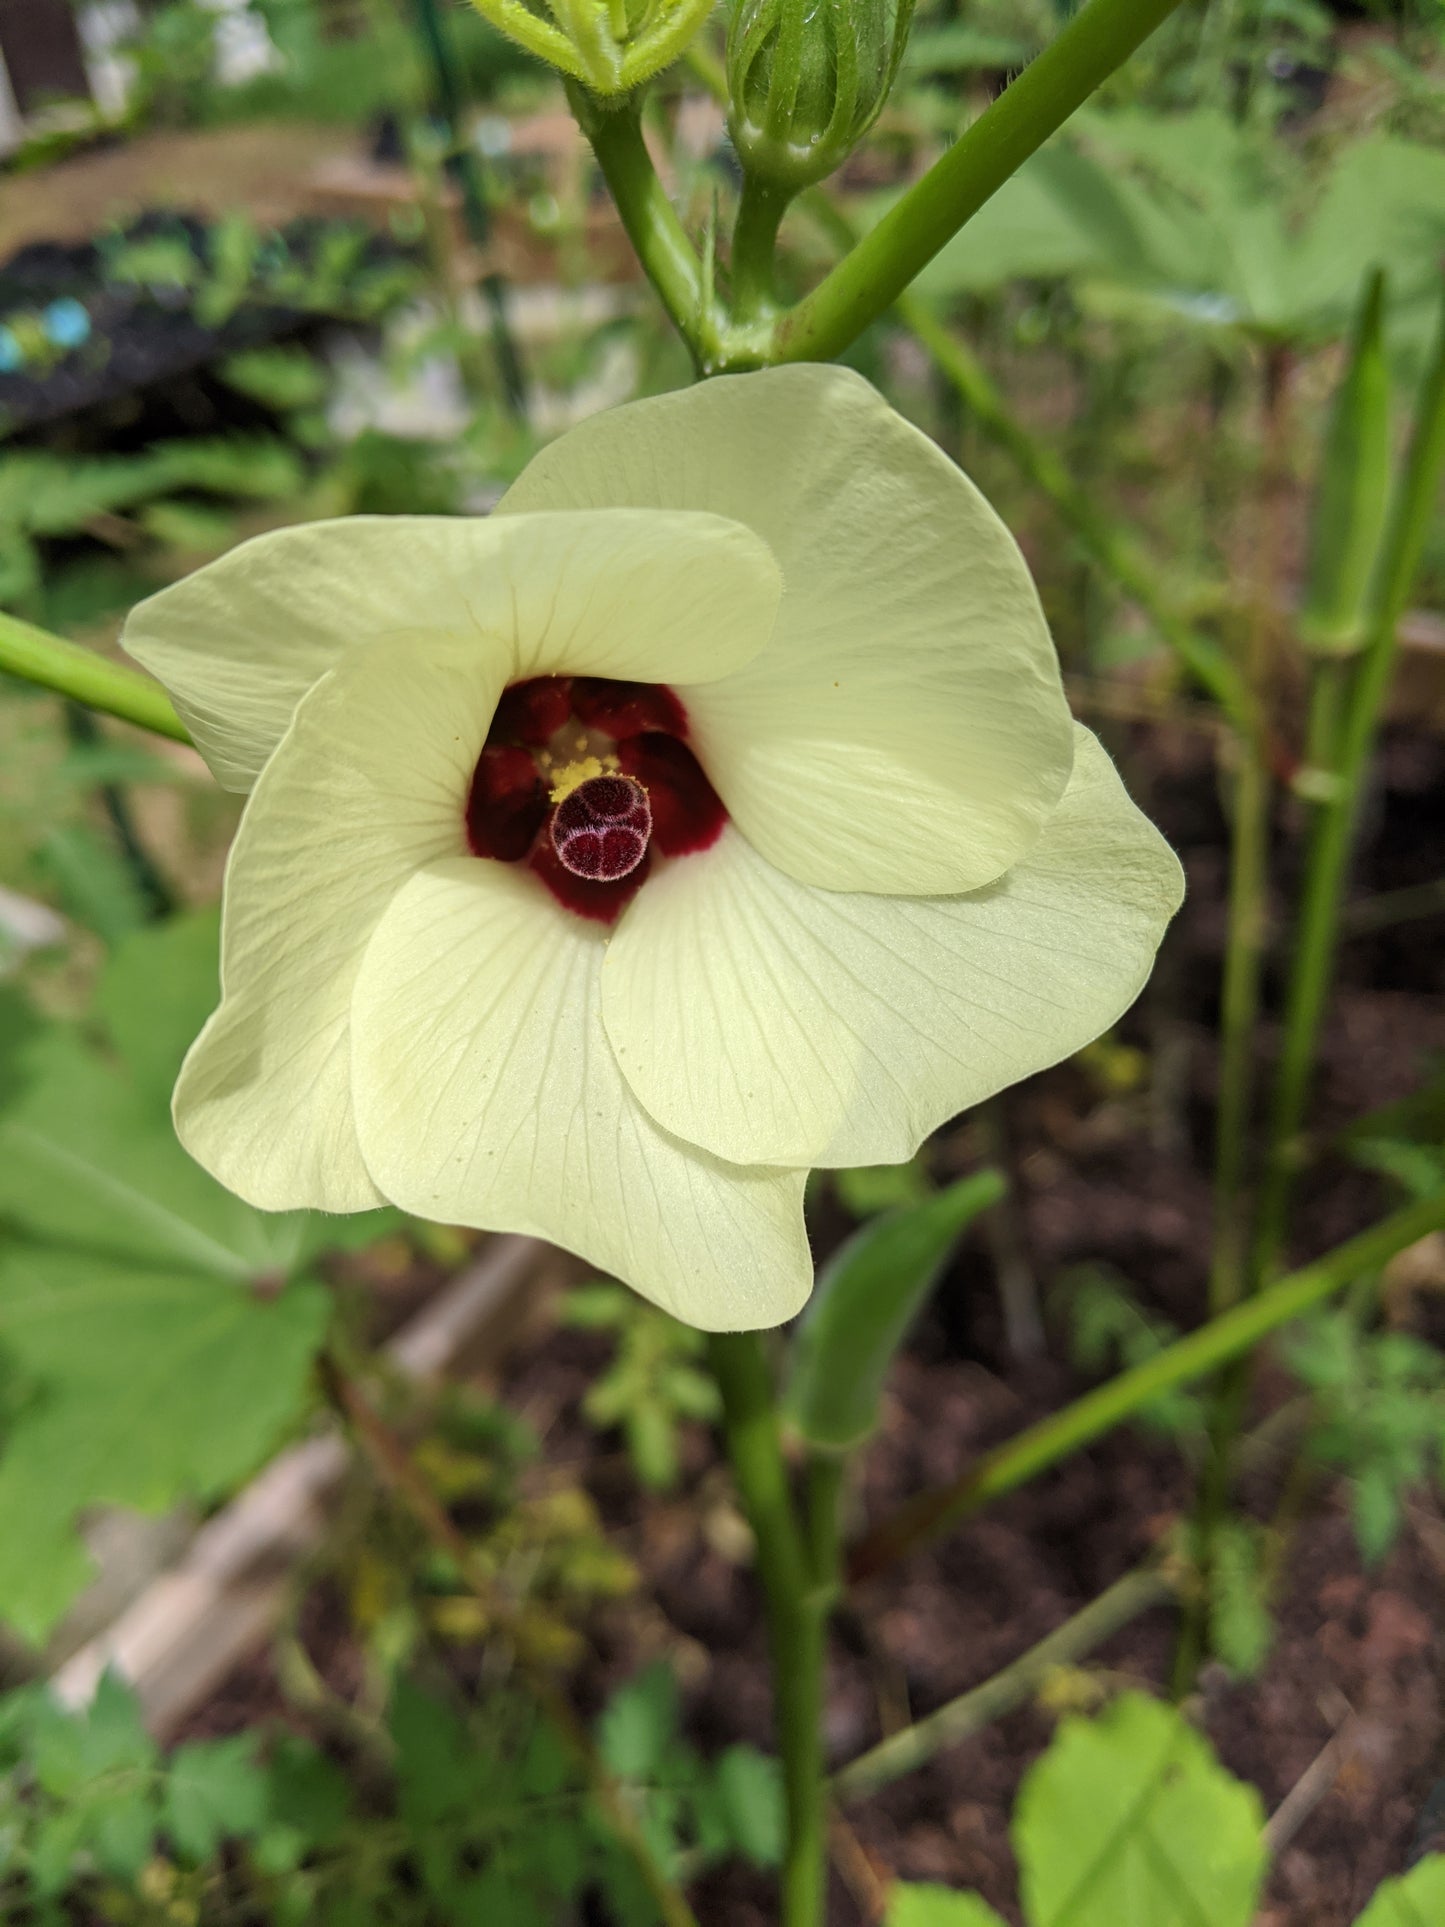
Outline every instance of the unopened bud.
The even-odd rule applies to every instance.
[[[874,122],[891,89],[911,24],[914,0],[736,0],[727,32],[727,74],[730,98],[729,131],[747,172],[791,194],[823,178],[841,164]]]

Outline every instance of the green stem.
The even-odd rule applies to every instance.
[[[850,1580],[860,1580],[1042,1473],[1126,1421],[1160,1394],[1201,1379],[1324,1301],[1358,1277],[1378,1270],[1395,1253],[1445,1225],[1445,1192],[1409,1206],[1183,1338],[988,1453],[965,1475],[945,1487],[918,1495],[854,1546],[847,1564]]]
[[[1249,1239],[1245,1219],[1244,1177],[1247,1166],[1267,904],[1270,783],[1263,750],[1252,734],[1232,739],[1238,761],[1234,776],[1227,945],[1221,994],[1221,1069],[1216,1134],[1213,1253],[1208,1307],[1215,1316],[1227,1310],[1243,1296]]]
[[[568,87],[573,112],[590,143],[638,259],[700,370],[707,373],[717,354],[718,320],[704,297],[704,269],[658,177],[642,135],[640,99],[631,97],[618,104],[604,103],[578,86]]]
[[[736,1484],[756,1542],[757,1563],[767,1606],[778,1743],[782,1760],[787,1816],[787,1844],[783,1872],[783,1927],[823,1927],[826,1880],[826,1797],[822,1743],[823,1681],[827,1622],[832,1589],[818,1583],[812,1560],[833,1538],[836,1570],[837,1486],[826,1474],[813,1491],[808,1543],[800,1530],[782,1450],[774,1383],[756,1332],[710,1335],[709,1361],[723,1400],[724,1427]]]
[[[189,742],[189,735],[161,686],[138,671],[113,663],[92,651],[37,628],[13,616],[0,612],[0,670],[174,741]]]
[[[807,1549],[814,1589],[824,1597],[826,1609],[830,1609],[840,1587],[840,1540],[841,1508],[848,1461],[845,1454],[831,1451],[814,1453],[809,1462],[806,1496]]]
[[[775,260],[778,231],[791,196],[748,173],[744,179],[733,236],[731,258],[732,312],[735,321],[744,325],[770,318],[776,307]]]
[[[1181,0],[1090,0],[1059,35],[859,243],[778,326],[772,360],[827,360],[837,356],[904,291],[917,274],[990,197],[1179,4]]]
[[[1214,1316],[1226,1311],[1260,1282],[1249,1266],[1250,1241],[1245,1176],[1248,1159],[1268,890],[1269,777],[1264,742],[1250,731],[1237,733],[1227,943],[1221,999],[1221,1081],[1216,1133],[1215,1218],[1208,1307]],[[1209,1639],[1218,1542],[1229,1511],[1237,1436],[1247,1404],[1251,1359],[1246,1355],[1230,1361],[1213,1390],[1207,1430],[1207,1451],[1195,1503],[1194,1551],[1198,1582],[1186,1604],[1174,1665],[1174,1697],[1182,1699],[1191,1692]],[[1266,707],[1287,472],[1286,429],[1291,359],[1288,349],[1273,344],[1265,353],[1261,391],[1262,427],[1254,594],[1245,655],[1245,674],[1260,715]]]
[[[1305,765],[1315,782],[1323,782],[1327,792],[1333,792],[1333,774],[1338,758],[1338,745],[1349,681],[1350,660],[1342,657],[1321,657],[1315,662],[1311,679]]]
[[[1129,1573],[998,1673],[860,1755],[834,1777],[831,1790],[838,1801],[859,1801],[931,1761],[938,1753],[963,1742],[1032,1698],[1051,1671],[1074,1664],[1146,1611],[1175,1597],[1175,1588],[1165,1571],[1155,1563]]]
[[[1283,1036],[1272,1110],[1255,1257],[1257,1272],[1266,1276],[1278,1260],[1287,1230],[1289,1202],[1300,1154],[1299,1140],[1313,1080],[1321,1023],[1333,975],[1344,898],[1364,788],[1394,663],[1398,624],[1415,578],[1445,465],[1445,310],[1443,306],[1440,333],[1422,394],[1409,456],[1400,482],[1373,589],[1369,634],[1338,729],[1333,791],[1322,804],[1313,824],[1286,1001]]]

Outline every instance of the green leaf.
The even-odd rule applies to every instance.
[[[759,1868],[772,1868],[781,1864],[785,1841],[785,1815],[780,1763],[747,1744],[729,1746],[715,1764],[715,1786],[733,1845],[742,1855]]]
[[[644,1397],[634,1403],[624,1418],[626,1438],[632,1463],[642,1483],[651,1491],[662,1493],[671,1491],[676,1485],[680,1470],[676,1426],[672,1412],[655,1399]]]
[[[620,1287],[602,1281],[576,1286],[566,1293],[561,1310],[562,1323],[582,1329],[610,1329],[626,1324],[629,1294]]]
[[[84,1840],[101,1871],[125,1883],[134,1881],[154,1853],[158,1819],[153,1787],[133,1784],[94,1793],[84,1800],[81,1810],[85,1820]]]
[[[899,1883],[892,1890],[884,1927],[1005,1927],[994,1910],[975,1894],[957,1892],[937,1885],[916,1885]]]
[[[59,1896],[70,1884],[87,1819],[84,1809],[78,1805],[47,1812],[37,1823],[29,1857],[29,1881],[35,1897],[41,1901]]]
[[[474,1808],[489,1771],[453,1710],[403,1678],[398,1682],[391,1707],[390,1730],[397,1749],[396,1770],[403,1815],[412,1827],[427,1827]]]
[[[1430,1855],[1405,1876],[1384,1882],[1354,1927],[1436,1927],[1445,1916],[1445,1855]]]
[[[86,824],[58,824],[50,829],[37,851],[37,864],[54,879],[66,913],[95,933],[111,948],[145,923],[149,908],[131,871],[114,845]]]
[[[145,783],[167,785],[185,783],[192,780],[186,772],[137,746],[106,741],[90,744],[77,744],[68,751],[53,773],[55,782],[85,788],[108,784]]]
[[[279,346],[248,349],[230,357],[217,370],[223,382],[277,412],[318,406],[327,394],[331,379],[325,366],[304,349]]]
[[[1087,1372],[1098,1374],[1144,1365],[1178,1339],[1178,1332],[1168,1321],[1146,1311],[1136,1300],[1127,1278],[1106,1265],[1086,1264],[1066,1268],[1051,1290],[1051,1301],[1062,1305],[1069,1319],[1072,1362]],[[1154,1398],[1140,1407],[1137,1421],[1173,1437],[1203,1429],[1203,1409],[1198,1395],[1177,1389]]]
[[[226,1191],[188,1157],[175,1137],[168,1116],[128,1081],[89,1054],[76,1036],[54,1026],[23,1051],[19,1066],[27,1085],[0,1116],[0,1211],[31,1236],[143,1263],[177,1265],[234,1281],[290,1270],[300,1248],[306,1221],[295,1214],[266,1217]]]
[[[918,1158],[901,1164],[847,1169],[834,1172],[834,1184],[844,1208],[855,1218],[862,1219],[892,1209],[923,1204],[935,1190]]]
[[[680,1725],[676,1683],[670,1667],[659,1661],[619,1689],[604,1708],[598,1724],[598,1745],[607,1764],[620,1778],[644,1783],[658,1775],[675,1744]]]
[[[219,909],[210,909],[154,923],[128,937],[110,957],[97,988],[94,1007],[138,1089],[168,1116],[171,1094],[183,1057],[219,1000]]]
[[[1384,275],[1377,269],[1367,279],[1356,321],[1348,366],[1331,412],[1313,504],[1309,561],[1300,618],[1300,637],[1308,647],[1330,653],[1347,653],[1363,646],[1368,616],[1368,592],[1390,505],[1390,377],[1383,344]]]
[[[1130,277],[1139,272],[1145,245],[1125,189],[1112,174],[1070,140],[1050,144],[1025,162],[920,274],[914,285],[920,296],[936,299],[990,291],[1016,279],[1060,279],[1096,271]]]
[[[154,1771],[158,1756],[156,1746],[143,1727],[138,1702],[130,1688],[112,1671],[106,1671],[89,1706],[78,1713],[65,1708],[48,1696],[32,1703],[29,1727],[29,1765],[41,1790],[60,1803],[75,1800],[94,1782],[121,1773],[148,1775]]]
[[[325,1844],[341,1832],[351,1809],[351,1787],[346,1777],[327,1756],[297,1736],[283,1735],[274,1743],[268,1768],[273,1813],[291,1818],[316,1844]]]
[[[1260,1670],[1273,1643],[1275,1627],[1267,1592],[1262,1529],[1250,1520],[1235,1518],[1224,1521],[1216,1533],[1213,1553],[1209,1615],[1211,1644],[1216,1655],[1235,1676],[1251,1678]]]
[[[305,1407],[311,1360],[323,1336],[329,1312],[329,1296],[317,1285],[295,1285],[268,1303],[242,1287],[180,1271],[133,1268],[77,1253],[13,1246],[0,1256],[0,1338],[39,1387],[12,1424],[0,1462],[0,1614],[30,1639],[42,1639],[89,1577],[89,1561],[72,1527],[78,1512],[101,1503],[156,1511],[188,1496],[201,1502],[223,1494],[253,1470]]]
[[[283,500],[299,494],[306,477],[300,456],[285,442],[276,437],[259,435],[246,437],[237,436],[175,444],[169,455],[172,485],[197,488],[215,494],[266,500]]]
[[[1120,1697],[1097,1719],[1069,1718],[1022,1785],[1012,1824],[1024,1902],[1033,1927],[1250,1927],[1264,1871],[1263,1815],[1258,1795],[1225,1772],[1202,1737],[1174,1709],[1133,1692]]]
[[[1378,1566],[1389,1551],[1397,1536],[1402,1518],[1402,1482],[1395,1477],[1392,1468],[1384,1464],[1365,1465],[1353,1481],[1352,1516],[1361,1553],[1368,1566]]]
[[[177,1852],[199,1866],[211,1858],[224,1839],[252,1837],[262,1829],[268,1816],[269,1792],[266,1775],[254,1760],[255,1740],[251,1734],[243,1733],[223,1740],[183,1744],[170,1758],[163,1805],[164,1826]]]
[[[995,1172],[985,1171],[958,1182],[919,1205],[885,1215],[862,1228],[824,1268],[794,1343],[784,1409],[803,1437],[818,1449],[849,1449],[866,1439],[876,1424],[883,1383],[894,1356],[919,1308],[936,1284],[956,1240],[973,1219],[1003,1194],[1003,1181]]]

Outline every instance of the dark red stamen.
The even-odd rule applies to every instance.
[[[631,873],[615,881],[594,881],[581,877],[564,867],[549,837],[544,835],[538,841],[529,859],[529,867],[563,907],[586,919],[608,925],[614,923],[636,894],[648,875],[652,860],[651,845],[646,849],[641,861]]]
[[[504,690],[488,733],[488,741],[495,743],[515,742],[536,747],[543,747],[555,732],[567,722],[572,712],[572,679],[565,677],[540,677],[513,684]]]
[[[726,821],[726,809],[691,750],[673,735],[649,732],[620,744],[617,758],[626,772],[636,778],[648,792],[652,815],[652,841],[661,854],[675,857],[706,849],[716,841]]]
[[[537,677],[511,685],[502,695],[474,774],[466,808],[467,841],[475,856],[526,864],[562,906],[585,919],[612,925],[650,873],[654,846],[668,857],[704,849],[715,841],[726,820],[725,808],[686,742],[687,715],[677,698],[667,687],[599,678]],[[559,761],[585,755],[611,759],[613,747],[623,774],[590,777],[554,807],[550,795],[551,774]]]
[[[550,837],[562,865],[574,875],[592,881],[615,882],[631,874],[643,860],[652,828],[652,817],[646,790],[628,776],[600,775],[582,782],[559,803],[551,821]]]
[[[530,753],[520,747],[488,747],[483,749],[474,773],[466,811],[468,842],[474,855],[515,863],[526,857],[546,819],[550,805],[547,788]]]
[[[580,721],[621,741],[648,731],[661,731],[676,736],[685,736],[687,728],[686,710],[666,686],[601,678],[578,677],[573,680],[571,704]]]

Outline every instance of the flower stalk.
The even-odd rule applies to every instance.
[[[783,1927],[823,1927],[825,1903],[827,1851],[827,1805],[822,1738],[826,1633],[838,1572],[838,1499],[841,1468],[817,1466],[811,1486],[808,1530],[805,1537],[792,1496],[783,1452],[773,1378],[756,1332],[713,1334],[709,1340],[709,1361],[723,1401],[724,1429],[737,1489],[755,1538],[757,1563],[767,1608],[778,1742],[783,1766],[787,1827],[783,1880]]]
[[[0,611],[0,670],[108,715],[175,741],[189,743],[189,734],[162,687],[150,677]]]
[[[660,181],[643,137],[640,99],[606,102],[581,86],[568,88],[573,112],[590,144],[638,259],[669,317],[701,372],[709,372],[717,360],[724,322],[709,289],[701,261]]]

